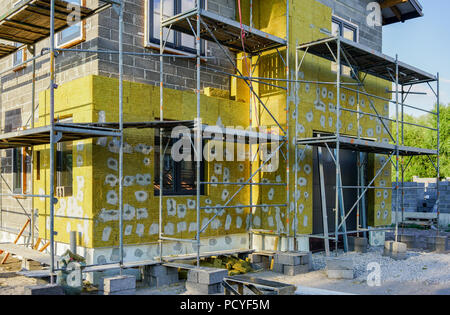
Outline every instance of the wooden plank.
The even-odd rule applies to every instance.
[[[22,245],[18,245],[10,243],[5,243],[7,244],[0,244],[0,249],[9,253],[10,253],[23,257],[24,259],[28,259],[36,261],[42,264],[50,265],[51,257],[49,254],[46,254],[26,247]],[[57,257],[54,258],[57,259]]]

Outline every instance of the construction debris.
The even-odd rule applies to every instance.
[[[253,272],[255,271],[250,262],[250,259],[248,258],[245,260],[239,258],[235,256],[212,256],[214,257],[207,258],[201,261],[201,267],[209,267],[223,269],[228,269],[228,275],[231,276]]]

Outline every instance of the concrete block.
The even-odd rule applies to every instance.
[[[448,243],[448,237],[446,236],[432,236],[427,238],[427,249],[432,251],[441,252],[445,252],[447,251]]]
[[[385,244],[385,253],[390,253],[394,252],[399,253],[405,253],[407,249],[407,245],[405,243],[392,241],[386,241]]]
[[[277,253],[274,257],[274,263],[278,264],[295,266],[296,265],[300,265],[301,263],[301,254],[299,253],[293,253],[288,252],[284,253]]]
[[[282,264],[274,263],[272,269],[273,272],[278,273],[284,273],[284,266],[286,266]]]
[[[392,251],[398,253],[405,253],[407,249],[407,245],[405,243],[399,242],[393,242],[392,245]]]
[[[146,284],[152,288],[159,288],[164,286],[168,286],[173,284],[179,282],[178,274],[173,274],[171,275],[161,275],[157,277],[153,276],[149,276],[149,278],[147,278]]]
[[[261,263],[262,261],[262,256],[257,254],[250,254],[249,256],[251,264],[252,263]]]
[[[352,270],[353,272],[353,262],[351,259],[339,258],[327,258],[326,260],[326,264],[327,270]]]
[[[224,269],[208,268],[200,268],[196,269],[188,270],[187,281],[196,283],[205,284],[211,284],[220,283],[224,278],[228,276],[228,270]]]
[[[386,256],[393,258],[391,259],[399,260],[403,260],[407,258],[407,254],[406,253],[407,247],[405,243],[398,242],[392,241],[386,241],[385,244],[383,255]]]
[[[312,252],[302,252],[301,255],[301,265],[309,265],[310,269],[312,268],[312,261],[313,263],[312,256]]]
[[[152,276],[168,275],[169,269],[176,269],[174,268],[169,268],[165,266],[161,265],[154,265],[152,266],[145,266],[144,269],[144,273],[146,273]]]
[[[192,292],[193,293],[202,295],[209,294],[218,294],[223,293],[223,288],[221,284],[221,283],[210,284],[206,284],[198,283],[187,281],[186,284],[186,289]]]
[[[352,251],[363,253],[366,253],[367,251],[368,242],[366,238],[362,237],[349,237],[348,240],[349,250]]]
[[[381,246],[384,244],[386,235],[385,231],[370,231],[369,234],[369,242],[370,246]]]
[[[400,235],[399,236],[399,241],[406,244],[407,248],[416,248],[417,246],[416,239],[417,241],[416,235],[408,234],[402,234]]]
[[[120,269],[113,269],[108,271],[96,272],[88,273],[88,277],[91,277],[90,281],[96,286],[97,286],[100,291],[103,291],[103,287],[104,283],[103,279],[107,277],[111,277],[120,275]],[[141,274],[141,272],[139,269],[135,269],[131,268],[132,269],[126,269],[122,270],[122,274],[125,275],[135,276],[137,281],[145,280],[145,274]]]
[[[117,292],[100,291],[97,293],[100,295],[134,295],[136,294],[136,290],[134,289],[129,289],[131,290],[115,291]]]
[[[310,270],[308,263],[307,265],[298,265],[294,266],[286,265],[283,266],[283,273],[286,275],[290,276],[294,276],[300,274],[308,273]]]
[[[108,292],[108,293],[115,292],[131,290],[136,288],[136,277],[127,275],[123,275],[121,276],[117,276],[104,278],[103,291]]]
[[[31,270],[31,264],[32,260],[24,259],[22,259],[21,265],[21,269],[24,270]]]
[[[64,291],[62,287],[60,285],[54,284],[50,284],[48,285],[41,285],[31,286],[25,287],[24,291],[24,295],[64,295]]]
[[[353,270],[327,270],[327,275],[329,279],[354,279],[354,275]]]

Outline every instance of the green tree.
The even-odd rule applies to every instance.
[[[450,104],[440,106],[440,178],[450,177],[450,163],[449,159],[450,153]],[[403,133],[404,145],[407,146],[432,149],[436,149],[437,145],[437,133],[433,130],[405,124],[403,128]],[[436,166],[437,164],[437,158],[434,156],[428,157],[424,156],[413,157],[407,167],[410,158],[404,156],[403,162],[406,169],[404,175],[404,181],[412,181],[414,175],[425,178],[429,178],[436,177],[436,169],[430,161],[430,158]],[[429,113],[418,117],[405,114],[404,121],[433,128],[437,127],[437,115]],[[394,139],[396,136],[396,131],[395,122],[392,125]],[[400,125],[400,144],[402,137],[402,129]],[[395,182],[395,172],[392,172],[392,178]],[[438,111],[435,105],[434,112]],[[401,172],[400,179],[401,181]]]

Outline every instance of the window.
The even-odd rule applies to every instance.
[[[18,43],[14,43],[15,48],[16,47],[20,47],[13,53],[13,66],[18,66],[13,70],[16,71],[20,70],[26,67],[26,65],[19,65],[22,63],[25,61],[26,61],[26,54],[27,50],[26,49],[26,45],[25,45]]]
[[[10,149],[12,150],[13,168],[13,193],[18,194],[22,194],[23,192],[23,160],[22,149],[20,148],[13,148],[15,149]]]
[[[285,76],[284,72],[285,70],[284,63],[282,59],[278,53],[271,54],[267,54],[260,57],[260,62],[262,74],[261,76],[265,78],[277,78]],[[279,93],[280,89],[275,86],[268,85],[264,84],[260,84],[259,87],[262,95],[266,95],[272,93]]]
[[[160,40],[160,12],[161,0],[146,0],[146,13],[145,46],[152,48],[159,48]],[[175,51],[181,51],[191,53],[196,53],[195,40],[194,36],[190,34],[186,34],[171,30],[169,34],[169,28],[163,28],[163,39],[167,39],[166,47],[170,48]],[[164,5],[163,10],[163,18],[167,18],[190,10],[195,8],[195,0],[162,0]],[[205,50],[203,41],[201,41],[201,49],[203,54]],[[201,6],[205,7],[205,0],[201,0]]]
[[[164,152],[163,163],[163,195],[196,195],[197,191],[196,180],[196,163],[193,149],[191,149],[191,155],[192,153],[191,161],[184,161],[176,162],[172,159],[171,150],[173,144],[179,140],[166,137],[163,137],[163,148]],[[159,130],[155,130],[155,170],[154,185],[155,195],[159,195],[160,191],[160,141]],[[201,166],[201,176],[200,180],[204,182],[204,162],[202,159]],[[204,185],[201,186],[201,194],[204,194]]]
[[[5,112],[5,121],[4,132],[6,133],[10,132],[15,131],[22,127],[22,123],[21,110],[19,107],[18,109],[10,110]]]
[[[57,142],[56,161],[56,191],[58,197],[72,196],[73,178],[73,142]],[[72,122],[72,118],[61,120],[58,122],[65,122],[67,123]]]
[[[57,143],[56,170],[56,176],[57,196],[62,197],[68,196],[72,195],[73,177],[73,151],[72,153],[73,146],[72,142]]]
[[[41,168],[41,158],[40,151],[36,151],[36,180],[40,180]]]
[[[25,148],[15,148],[13,149],[9,149],[6,156],[12,159],[12,190],[14,194],[24,194],[29,192],[27,187],[31,187],[31,176],[27,176],[31,171],[31,159]]]
[[[332,35],[337,37],[338,33],[344,38],[356,42],[358,41],[358,30],[357,26],[338,18],[334,17],[332,19]],[[341,74],[348,76],[352,76],[352,72],[350,67],[346,66],[341,66]],[[337,73],[337,65],[334,61],[332,64],[332,71]]]
[[[55,43],[58,48],[67,48],[75,45],[85,40],[85,36],[84,21],[81,21],[67,28],[56,34],[55,39],[56,43]],[[68,4],[67,3],[67,8],[73,11],[72,19],[72,23],[77,21],[79,18],[78,11],[80,6],[85,6],[85,0],[67,0]]]

